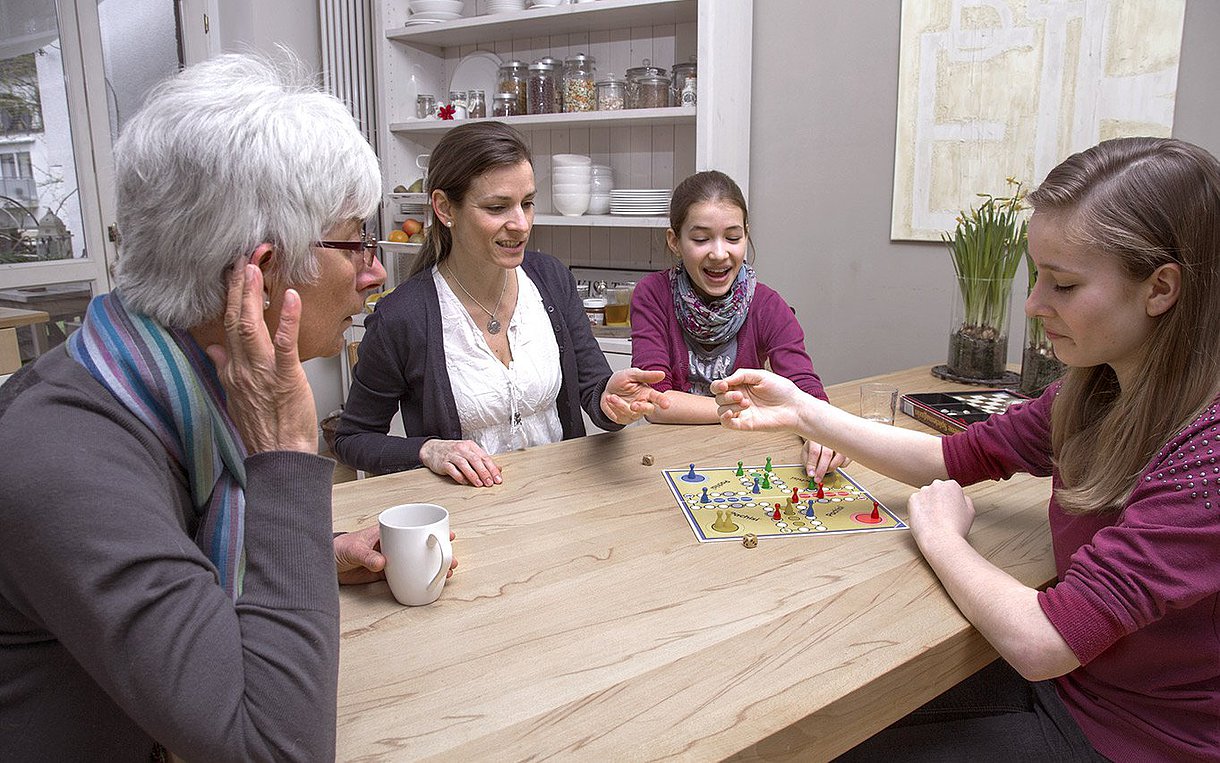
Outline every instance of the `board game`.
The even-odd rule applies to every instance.
[[[1008,390],[997,389],[944,393],[911,393],[902,396],[900,408],[903,413],[945,434],[952,434],[963,430],[971,424],[984,421],[993,414],[1005,412],[1011,405],[1029,400],[1027,396]]]
[[[898,530],[908,528],[902,521],[841,470],[828,473],[820,486],[805,476],[803,465],[772,466],[769,457],[763,466],[746,466],[740,461],[736,467],[700,468],[693,464],[684,469],[664,469],[663,474],[688,522],[700,542],[739,540],[752,533],[757,539]]]

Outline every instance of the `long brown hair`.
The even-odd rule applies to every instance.
[[[713,169],[693,174],[682,180],[672,193],[669,210],[670,228],[675,238],[680,240],[682,228],[692,207],[699,203],[713,201],[723,201],[741,209],[743,226],[746,232],[748,246],[753,250],[752,243],[749,238],[748,212],[745,197],[737,183],[725,173]]]
[[[503,123],[494,121],[463,124],[447,132],[431,153],[428,166],[426,189],[430,200],[434,190],[443,191],[453,205],[461,205],[476,178],[491,170],[526,162],[532,163],[532,157],[520,134],[513,128]],[[436,220],[428,229],[420,254],[411,271],[410,276],[439,264],[448,257],[452,249],[452,235],[448,228]]]
[[[1052,170],[1039,188],[1026,197],[1037,213],[1052,213],[1068,223],[1062,227],[1070,242],[1115,259],[1133,280],[1144,280],[1165,263],[1179,263],[1181,270],[1180,294],[1175,304],[1158,318],[1133,381],[1122,389],[1108,364],[1069,369],[1052,409],[1052,444],[1064,487],[1057,492],[1058,503],[1069,513],[1102,513],[1120,510],[1149,462],[1164,445],[1220,393],[1220,161],[1203,149],[1176,139],[1128,138],[1107,141],[1074,155]]]

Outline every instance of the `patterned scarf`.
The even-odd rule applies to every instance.
[[[699,295],[683,265],[679,263],[670,273],[670,282],[676,314],[689,350],[689,373],[690,393],[709,396],[711,382],[728,375],[736,355],[738,333],[745,321],[757,282],[752,266],[743,263],[731,288],[723,297],[707,302]]]
[[[221,586],[233,600],[241,594],[244,574],[245,447],[226,411],[225,397],[213,364],[187,331],[166,329],[144,315],[126,310],[118,290],[91,300],[83,326],[68,338],[68,353],[121,403],[147,426],[188,475],[192,501],[199,522],[195,542],[217,568]]]

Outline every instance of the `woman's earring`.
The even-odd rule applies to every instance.
[[[268,309],[271,304],[271,300],[269,294],[264,294],[263,305],[264,309]]]
[[[445,223],[446,227],[452,228],[453,226],[453,221],[448,219]]]

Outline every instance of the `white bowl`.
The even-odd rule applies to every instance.
[[[552,171],[553,176],[577,176],[587,178],[594,176],[589,167],[585,166],[565,165],[554,168]]]
[[[460,16],[464,8],[464,0],[410,0],[409,4],[410,10],[414,13],[433,13],[438,12],[451,13],[455,13]]]
[[[568,175],[558,175],[552,177],[552,185],[581,185],[587,190],[591,190],[592,184],[592,178],[588,176]]]
[[[552,194],[591,194],[591,189],[589,183],[557,183],[552,186]]]
[[[552,156],[552,161],[553,167],[560,168],[558,167],[579,166],[587,168],[591,168],[592,162],[591,157],[586,155],[568,154],[557,154]]]
[[[578,216],[583,215],[588,208],[591,197],[587,193],[582,195],[578,194],[553,194],[553,203],[556,211],[565,216]]]
[[[610,213],[611,201],[609,195],[591,195],[587,211],[588,214],[603,215]]]

